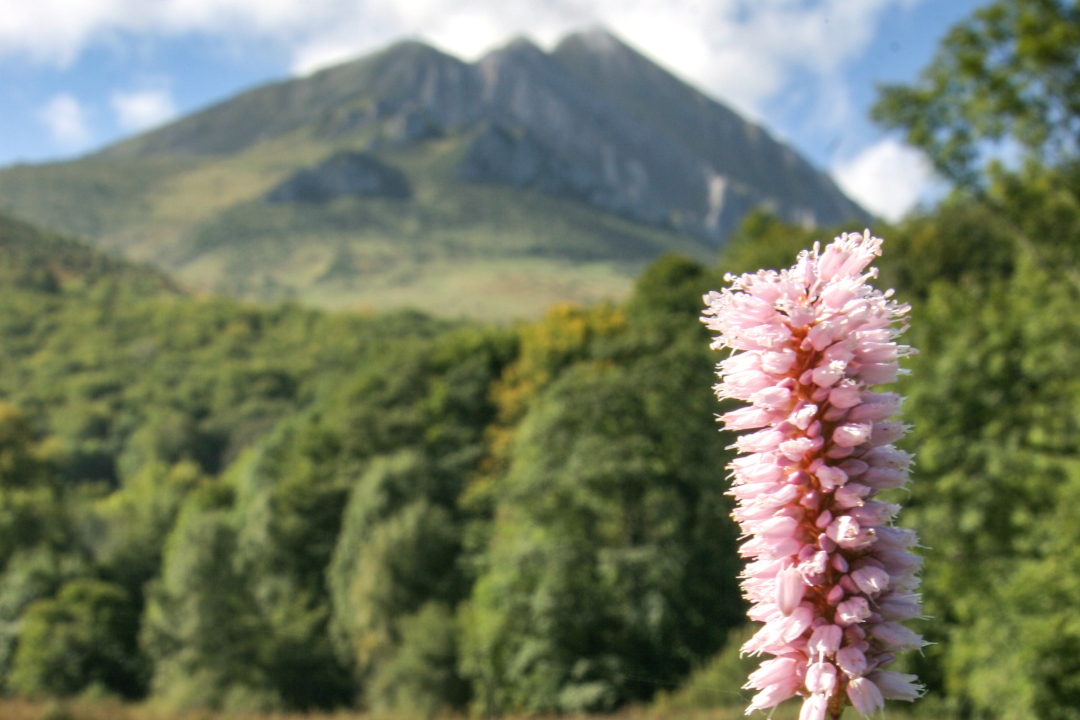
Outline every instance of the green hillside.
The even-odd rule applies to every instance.
[[[175,283],[166,275],[147,266],[136,265],[110,256],[64,236],[45,231],[0,213],[0,282],[11,288],[30,288],[53,294],[68,292],[84,292],[102,283],[111,283],[137,295],[149,297],[162,297],[181,293]]]
[[[587,206],[519,188],[457,183],[451,175],[469,136],[451,137],[419,146],[383,151],[378,156],[406,171],[415,191],[410,201],[382,198],[340,198],[325,206],[267,206],[260,197],[295,171],[344,148],[363,149],[370,138],[359,137],[330,142],[300,132],[228,157],[107,159],[98,157],[41,167],[21,166],[0,172],[0,205],[18,215],[91,240],[98,247],[165,268],[189,289],[263,301],[291,299],[319,307],[384,309],[409,305],[442,315],[493,319],[536,316],[556,301],[587,303],[625,296],[635,275],[650,260],[670,250],[705,259],[713,253],[704,242],[688,236],[618,218]]]
[[[22,408],[37,434],[53,437],[59,472],[73,483],[116,483],[146,455],[162,449],[174,461],[186,459],[213,473],[273,426],[276,420],[309,403],[323,382],[384,350],[386,343],[441,332],[442,325],[410,314],[373,317],[350,315],[330,316],[292,304],[268,309],[244,306],[230,300],[193,298],[178,291],[173,283],[158,271],[114,259],[80,244],[0,215],[0,398]],[[156,429],[150,434],[138,430],[148,425]]]

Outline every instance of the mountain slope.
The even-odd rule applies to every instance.
[[[668,251],[708,260],[747,210],[765,203],[786,220],[832,224],[867,216],[802,159],[608,35],[572,36],[551,56],[525,41],[516,41],[470,65],[417,42],[403,42],[377,54],[306,77],[261,87],[75,162],[0,170],[0,207],[48,226],[81,235],[104,249],[164,268],[196,291],[223,293],[263,301],[289,298],[328,307],[421,307],[440,314],[495,318],[534,316],[555,301],[589,302],[622,296],[643,264]],[[649,106],[651,96],[681,105],[663,113]],[[608,74],[603,85],[588,79],[595,65]],[[393,185],[395,192],[364,190]]]
[[[775,205],[782,215],[782,205],[791,206],[787,220],[810,224],[831,223],[851,219],[865,218],[865,213],[847,198],[827,175],[815,169],[788,146],[778,143],[760,127],[744,120],[731,110],[683,82],[633,49],[605,30],[597,29],[568,36],[553,49],[552,56],[578,80],[619,103],[635,117],[682,147],[690,154],[708,164],[728,194],[743,193],[732,200],[753,206],[763,202]],[[725,223],[724,232],[729,232],[733,225]]]

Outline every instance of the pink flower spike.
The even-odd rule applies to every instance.
[[[744,646],[744,653],[770,655],[746,685],[759,690],[747,712],[770,708],[795,695],[804,698],[799,720],[836,720],[847,703],[866,716],[882,708],[886,699],[913,700],[923,692],[915,677],[882,670],[897,653],[922,647],[922,637],[897,623],[923,614],[916,591],[922,559],[907,551],[918,545],[914,533],[890,525],[900,507],[874,498],[881,491],[906,486],[912,456],[892,445],[910,429],[896,418],[904,399],[893,392],[875,392],[871,386],[894,382],[900,373],[899,361],[915,352],[895,340],[905,330],[908,307],[869,285],[878,272],[868,266],[881,253],[881,241],[868,233],[845,233],[822,250],[803,251],[791,269],[727,277],[729,288],[706,295],[702,321],[717,334],[710,347],[734,351],[719,363],[718,397],[750,403],[721,417],[729,431],[754,431],[737,438],[735,445],[744,455],[731,461],[735,518],[746,538],[738,552],[752,560],[741,577],[751,619],[765,624]]]

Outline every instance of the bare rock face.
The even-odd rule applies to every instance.
[[[408,198],[411,194],[409,183],[401,171],[385,164],[366,154],[355,152],[339,152],[313,168],[301,169],[268,193],[264,198],[271,203],[324,203],[341,196]]]
[[[480,77],[485,128],[477,135],[458,175],[472,182],[510,183],[579,199],[612,213],[698,235],[720,245],[748,212],[763,205],[790,222],[810,225],[868,219],[868,215],[840,192],[833,181],[765,132],[675,78],[604,31],[570,36],[550,55],[521,39],[481,59],[476,66]]]
[[[788,146],[774,140],[767,131],[685,83],[605,30],[597,29],[568,35],[549,55],[579,82],[619,104],[633,117],[680,147],[704,166],[711,193],[705,228],[710,236],[725,237],[749,210],[763,204],[787,221],[803,225],[832,224],[853,220],[868,221],[870,215],[844,195],[828,175],[816,169]]]
[[[408,145],[422,140],[442,136],[444,126],[422,109],[407,107],[397,114],[388,119],[384,126],[384,136],[392,145]]]
[[[526,151],[542,157],[542,169],[531,184],[543,191],[572,195],[607,211],[654,224],[672,225],[672,211],[682,205],[701,204],[706,198],[699,164],[634,119],[620,107],[582,85],[544,53],[527,41],[518,41],[483,58],[477,65],[483,82],[486,119],[504,138],[513,136],[518,151],[507,158],[516,163]],[[480,133],[466,162],[466,167],[494,143],[491,132]],[[517,175],[490,162],[486,173],[474,179],[490,182]],[[689,214],[680,229],[695,231]]]
[[[642,164],[632,161],[622,168],[613,154],[576,152],[539,135],[527,125],[492,122],[477,135],[458,171],[458,176],[467,181],[483,183],[506,183],[521,187],[530,187],[546,193],[574,198],[600,207],[610,212],[653,224],[670,225],[667,208],[649,194],[649,178]]]
[[[476,137],[465,160],[458,169],[458,176],[462,179],[474,182],[509,183],[519,187],[539,186],[548,191],[558,191],[563,189],[557,168],[553,167],[553,156],[550,150],[542,145],[526,131],[494,125],[486,128]]]

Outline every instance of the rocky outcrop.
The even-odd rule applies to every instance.
[[[341,196],[408,198],[411,193],[407,179],[401,171],[385,164],[367,154],[355,152],[338,152],[315,167],[303,169],[295,173],[268,193],[264,198],[271,203],[324,203]]]
[[[833,224],[850,220],[868,221],[869,215],[845,195],[828,175],[816,169],[788,146],[775,140],[765,129],[741,118],[738,114],[685,83],[605,30],[598,29],[570,35],[559,43],[550,56],[579,82],[618,103],[632,116],[676,144],[704,165],[712,188],[723,187],[719,213],[712,204],[717,226],[711,231],[724,236],[745,211],[733,212],[738,207],[765,205],[790,222],[801,224]]]
[[[507,182],[576,198],[617,214],[695,234],[720,245],[748,212],[763,205],[790,222],[807,225],[869,219],[866,213],[842,194],[832,180],[762,131],[667,73],[608,34],[602,32],[569,37],[551,56],[525,40],[517,41],[479,60],[485,127],[476,136],[460,170],[460,177],[477,182]]]
[[[460,170],[460,177],[476,182],[504,182],[533,187],[541,191],[572,196],[616,214],[698,235],[719,245],[748,211],[765,204],[791,220],[813,221],[804,213],[734,177],[723,175],[678,140],[635,116],[622,104],[584,84],[559,63],[527,41],[518,41],[483,58],[477,65],[482,78],[486,127],[478,133]],[[863,214],[849,201],[850,207],[824,214],[829,222]]]
[[[581,84],[543,52],[527,41],[518,41],[483,58],[477,65],[483,81],[485,116],[491,127],[532,147],[544,157],[544,170],[536,184],[541,190],[571,194],[608,211],[651,223],[670,224],[677,208],[700,205],[706,200],[701,168],[692,158],[681,156],[678,149],[630,117],[624,110]],[[491,144],[491,133],[480,133],[475,142],[469,159],[481,153],[484,144]],[[697,232],[695,219],[686,214],[680,229]]]

